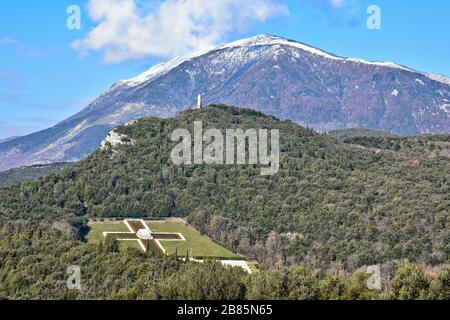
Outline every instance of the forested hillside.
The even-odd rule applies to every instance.
[[[450,158],[450,134],[432,135],[422,135],[413,137],[409,136],[396,136],[385,132],[361,129],[349,129],[345,130],[335,130],[329,134],[344,143],[358,145],[374,149],[380,151],[395,151],[397,154],[402,153],[404,157],[408,157],[412,158],[416,156],[422,157],[434,158],[440,156]]]
[[[202,110],[189,110],[172,119],[145,119],[116,130],[130,143],[97,151],[85,160],[65,169],[61,173],[0,191],[1,231],[0,291],[5,297],[56,296],[46,283],[65,276],[63,268],[68,262],[78,262],[86,265],[88,274],[93,278],[107,276],[103,298],[171,298],[184,297],[188,294],[175,291],[169,285],[172,276],[181,284],[197,273],[220,279],[228,289],[217,294],[223,297],[270,298],[330,298],[334,294],[341,298],[363,298],[349,294],[346,287],[364,283],[364,276],[320,276],[314,269],[354,271],[363,266],[381,264],[385,277],[393,279],[383,296],[402,297],[403,276],[420,281],[413,286],[418,290],[408,298],[425,298],[448,291],[448,269],[433,273],[434,280],[426,277],[422,270],[445,265],[449,260],[450,159],[440,152],[432,155],[415,151],[422,146],[437,143],[444,152],[449,137],[424,137],[418,142],[412,139],[411,151],[397,152],[396,148],[385,147],[383,142],[341,141],[331,136],[304,129],[289,121],[281,121],[254,111],[223,106],[211,106]],[[247,277],[236,270],[220,272],[218,266],[184,264],[173,260],[150,258],[131,250],[119,253],[114,243],[105,243],[99,248],[78,242],[86,232],[86,217],[183,217],[201,231],[261,263],[263,268],[275,268],[279,274],[265,271]],[[194,121],[203,120],[204,128],[264,128],[280,130],[280,172],[275,176],[261,176],[257,165],[224,166],[199,165],[173,166],[169,155],[175,144],[169,138],[175,128],[192,129]],[[145,282],[148,295],[141,295],[131,290],[152,275],[162,280],[150,285],[165,287],[157,290]],[[422,267],[407,264],[397,272],[399,289],[395,291],[395,271],[405,258]],[[295,286],[296,279],[303,279],[309,286],[293,293],[287,289]],[[278,281],[283,281],[284,293],[267,289],[279,287]],[[392,137],[401,147],[410,143]],[[338,293],[332,291],[341,282],[345,282]],[[358,294],[370,295],[359,285]],[[36,272],[43,275],[51,274],[45,280],[36,276]],[[73,297],[63,290],[58,297]],[[101,289],[92,280],[92,284],[99,293]],[[93,298],[94,294],[84,293],[86,297]],[[267,284],[265,292],[260,282]],[[288,265],[303,264],[285,269]],[[143,276],[146,267],[151,269]]]
[[[431,276],[426,274],[419,266],[406,263],[400,267],[389,281],[383,282],[383,291],[368,289],[366,283],[368,275],[363,271],[352,274],[328,274],[309,265],[294,266],[272,271],[264,269],[249,275],[239,268],[229,268],[215,262],[197,263],[193,262],[185,263],[170,257],[159,257],[149,256],[133,248],[119,251],[118,244],[107,239],[98,245],[84,244],[73,240],[55,230],[48,230],[46,225],[30,221],[24,222],[15,221],[2,224],[0,231],[0,299],[131,299],[166,299],[173,300],[184,299],[207,300],[276,299],[437,299],[450,300],[450,269],[446,268]],[[73,264],[81,267],[81,290],[68,290],[66,283],[68,277],[67,268]]]

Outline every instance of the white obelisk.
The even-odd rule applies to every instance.
[[[201,94],[199,94],[197,100],[197,109],[202,109],[202,98]]]

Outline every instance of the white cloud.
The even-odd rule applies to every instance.
[[[230,33],[242,31],[256,23],[264,22],[275,17],[289,14],[288,8],[272,0],[255,0],[251,1],[233,0],[166,0],[162,1],[148,0],[90,0],[88,7],[89,16],[98,24],[85,37],[73,43],[72,47],[84,54],[94,51],[100,51],[104,53],[104,61],[108,63],[114,63],[151,56],[172,56],[177,55],[211,46],[225,40]]]

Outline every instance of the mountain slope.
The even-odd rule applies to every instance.
[[[24,167],[12,169],[0,173],[0,188],[6,187],[21,183],[26,181],[35,179],[59,172],[69,164],[63,163],[54,163],[46,165],[39,165],[28,167]]]
[[[196,227],[215,239],[226,243],[242,253],[270,266],[304,262],[310,262],[317,266],[330,267],[342,263],[341,267],[351,269],[370,264],[388,264],[405,259],[435,265],[448,262],[449,252],[450,158],[438,154],[431,156],[419,152],[397,151],[393,149],[343,143],[327,135],[304,129],[289,121],[281,121],[254,111],[220,106],[212,106],[202,110],[189,110],[174,118],[164,120],[155,118],[147,119],[116,129],[125,139],[133,142],[99,150],[89,157],[58,174],[12,188],[0,190],[0,219],[27,218],[55,220],[82,217],[162,217],[175,216],[186,217]],[[202,120],[204,128],[216,128],[222,130],[230,128],[264,128],[280,130],[280,172],[273,176],[261,176],[258,166],[248,165],[233,166],[207,165],[175,166],[170,162],[170,152],[177,143],[171,142],[170,137],[174,129],[185,128],[192,132],[193,122]],[[412,140],[401,144],[406,146],[416,143]],[[442,136],[443,142],[450,140],[449,136]],[[440,147],[450,149],[448,145],[442,143]]]
[[[0,171],[16,166],[81,159],[94,150],[112,128],[138,118],[150,116],[169,117],[191,106],[198,94],[202,94],[206,103],[222,103],[251,108],[322,131],[344,128],[358,127],[388,131],[392,133],[410,135],[421,133],[450,132],[450,90],[449,79],[442,76],[424,74],[393,63],[369,62],[363,60],[342,58],[300,43],[273,36],[262,35],[220,46],[158,65],[134,79],[119,81],[82,111],[51,129],[0,144]]]

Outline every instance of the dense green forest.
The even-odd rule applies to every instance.
[[[38,165],[26,167],[17,168],[1,172],[0,173],[0,188],[16,185],[27,181],[47,176],[51,174],[58,173],[66,166],[69,164],[65,163],[52,163],[45,165]]]
[[[368,275],[361,271],[350,274],[338,273],[328,274],[309,265],[299,265],[273,270],[262,269],[252,274],[247,274],[240,268],[223,267],[220,263],[212,261],[201,264],[193,262],[186,263],[171,257],[154,257],[132,248],[119,251],[117,243],[108,238],[97,245],[83,244],[56,230],[50,230],[42,223],[26,221],[3,223],[0,233],[0,299],[165,299],[171,300],[186,299],[207,300],[276,299],[334,299],[450,299],[450,268],[444,268],[432,276],[428,275],[418,266],[406,262],[400,266],[391,279],[383,281],[383,290],[369,290],[366,284]],[[78,265],[81,269],[81,290],[69,290],[66,283],[68,277],[67,266]]]
[[[380,151],[392,151],[397,153],[397,155],[401,153],[405,157],[411,157],[415,156],[433,158],[440,156],[450,158],[450,135],[446,134],[438,135],[403,136],[396,136],[385,132],[362,129],[348,129],[346,130],[339,130],[331,132],[330,135],[347,144],[352,144],[374,149]]]
[[[360,128],[352,128],[348,129],[339,129],[329,132],[329,136],[330,135],[338,139],[343,141],[343,140],[352,138],[357,137],[375,137],[396,138],[400,138],[400,136],[383,131]]]
[[[127,137],[122,146],[97,151],[85,160],[64,169],[61,173],[0,190],[0,223],[1,229],[0,298],[155,298],[159,299],[186,298],[258,299],[339,298],[450,298],[448,261],[450,250],[449,212],[450,208],[450,160],[447,155],[449,136],[407,138],[378,135],[366,137],[355,135],[337,137],[304,129],[289,121],[281,121],[254,111],[223,106],[211,106],[202,110],[189,110],[172,119],[144,119],[116,130]],[[97,247],[82,243],[88,217],[165,217],[182,216],[203,233],[260,262],[262,270],[251,275],[214,264],[183,263],[172,258],[149,257],[131,249],[119,253],[116,244],[106,242]],[[174,166],[169,155],[175,144],[169,138],[174,129],[185,128],[192,130],[193,122],[203,120],[204,128],[264,128],[280,130],[280,172],[275,176],[261,176],[259,165],[222,166],[218,165]],[[64,289],[67,264],[83,265],[87,290],[80,293]],[[375,264],[381,265],[386,287],[380,294],[365,288],[365,275],[359,268]],[[211,290],[211,278],[218,284]]]

